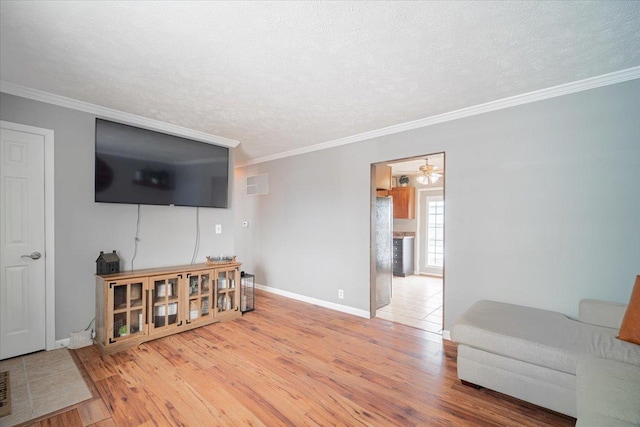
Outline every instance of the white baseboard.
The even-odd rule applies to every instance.
[[[65,348],[63,347],[68,347],[70,342],[70,338],[63,338],[65,339],[56,340],[54,349]]]
[[[450,330],[444,330],[443,329],[442,334],[443,339],[450,340],[451,340]]]
[[[255,288],[278,295],[326,308],[342,312],[369,319],[371,314],[368,311],[326,301],[290,292],[268,286],[257,284],[255,284]]]

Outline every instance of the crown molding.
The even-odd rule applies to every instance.
[[[437,115],[342,138],[321,143],[306,147],[266,156],[250,160],[235,167],[243,167],[293,156],[340,146],[388,135],[446,122],[530,103],[623,82],[640,78],[640,66],[623,70],[535,91],[473,106]]]
[[[4,81],[0,81],[0,92],[80,111],[92,114],[102,118],[112,119],[132,125],[136,125],[167,133],[178,136],[194,139],[205,142],[228,147],[235,147],[239,145],[239,141],[234,140],[211,134],[175,125],[133,114],[128,113],[54,94],[22,86]]]
[[[640,67],[631,68],[594,77],[481,104],[421,119],[358,134],[309,146],[250,160],[234,167],[243,167],[362,141],[481,114],[592,89],[619,83],[640,78]],[[186,128],[85,102],[18,85],[0,80],[0,91],[5,93],[77,110],[100,116],[173,134],[229,147],[238,147],[238,141],[207,133]]]

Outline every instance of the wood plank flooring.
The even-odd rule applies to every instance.
[[[367,320],[258,291],[256,310],[237,320],[204,327],[143,344],[139,347],[103,357],[94,346],[75,350],[95,398],[44,419],[31,421],[30,426],[226,426],[237,425],[260,426],[441,426],[574,426],[573,419],[485,389],[480,390],[462,385],[456,375],[456,345],[425,331],[379,319]]]

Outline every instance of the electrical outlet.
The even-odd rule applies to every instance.
[[[222,232],[222,225],[220,224],[216,224],[215,229],[215,233],[217,234],[221,234]]]
[[[338,292],[338,298],[340,299],[344,299],[344,293],[343,289],[339,289]]]

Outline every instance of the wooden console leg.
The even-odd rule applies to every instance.
[[[461,383],[465,386],[477,389],[478,390],[479,390],[483,387],[478,385],[477,385],[473,383],[463,380],[461,380]]]

